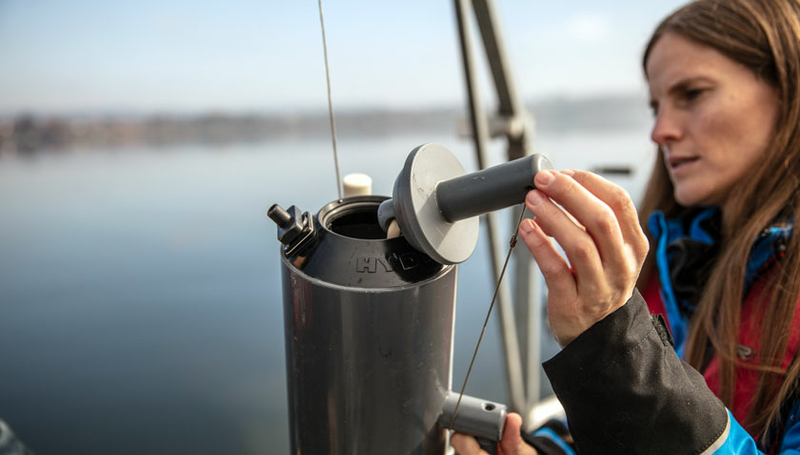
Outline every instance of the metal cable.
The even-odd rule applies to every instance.
[[[327,94],[332,137],[333,151],[337,185],[338,199],[342,201],[342,187],[339,166],[337,148],[337,141],[334,114],[332,106],[331,85],[330,81],[328,57],[325,31],[322,4],[322,0],[318,0],[324,55],[325,67],[327,86]]]
[[[447,428],[452,430],[455,419],[466,388],[474,363],[493,309],[504,275],[512,253],[518,239],[519,230],[519,226],[523,219],[526,213],[525,204],[523,203],[519,220],[517,221],[514,233],[509,243],[509,249],[495,288],[494,294],[491,301],[482,329],[467,372],[455,408]]]

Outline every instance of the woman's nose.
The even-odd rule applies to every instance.
[[[668,108],[661,108],[658,112],[651,133],[651,140],[660,145],[668,145],[680,139],[682,135],[682,131],[679,119],[675,113]]]

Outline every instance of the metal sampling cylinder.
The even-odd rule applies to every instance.
[[[403,237],[387,240],[378,222],[377,210],[384,197],[358,196],[327,204],[314,218],[292,207],[288,212],[277,206],[271,207],[269,216],[279,224],[279,237],[285,245],[281,254],[289,410],[292,454],[444,454],[446,431],[437,424],[451,386],[451,363],[456,291],[457,266],[439,264],[415,249]]]

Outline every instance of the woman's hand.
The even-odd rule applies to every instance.
[[[505,427],[502,438],[499,444],[500,449],[499,453],[503,455],[537,455],[537,451],[523,441],[521,434],[522,419],[520,415],[515,413],[509,413],[506,418]],[[451,437],[451,444],[457,455],[487,455],[487,452],[482,450],[474,437],[458,433],[454,433]]]
[[[625,304],[632,295],[638,275],[649,248],[648,241],[639,224],[636,209],[629,195],[620,187],[592,173],[580,171],[540,171],[535,178],[536,190],[529,192],[525,203],[535,217],[535,221],[527,219],[520,224],[521,236],[543,273],[548,289],[548,317],[551,329],[558,342],[563,348],[590,327]],[[557,251],[547,236],[552,236],[565,251],[569,264]]]

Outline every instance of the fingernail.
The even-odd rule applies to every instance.
[[[573,176],[575,175],[575,171],[570,169],[566,169],[561,171],[563,175],[564,174],[569,176]]]
[[[527,234],[533,231],[533,224],[532,220],[528,219],[524,219],[521,223],[520,225],[520,229],[523,233]]]
[[[544,199],[542,195],[537,191],[534,190],[529,192],[526,199],[527,203],[531,206],[536,206],[542,203]]]
[[[537,173],[534,180],[537,187],[544,187],[550,184],[555,178],[551,171],[545,170],[546,171],[541,171]]]

